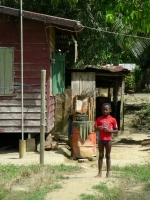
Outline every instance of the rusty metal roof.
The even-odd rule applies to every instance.
[[[80,21],[67,19],[66,18],[62,18],[54,16],[42,14],[28,11],[23,10],[23,17],[26,18],[39,21],[42,21],[46,23],[52,23],[50,24],[66,27],[70,29],[75,29],[73,30],[81,29],[83,27]],[[18,9],[8,7],[0,6],[0,13],[1,13],[5,14],[19,17],[20,15],[20,10]]]
[[[129,74],[130,72],[131,71],[127,69],[122,66],[113,66],[109,65],[111,66],[104,65],[106,66],[100,65],[84,65],[84,67],[83,65],[81,69],[81,67],[79,68],[71,68],[67,70],[74,72],[72,71],[81,72],[79,71],[91,72],[104,73],[102,72],[107,73],[119,73],[119,72],[123,74]]]
[[[109,65],[111,66],[107,65],[102,66],[104,65],[91,66],[93,65],[88,65],[83,68],[85,69],[91,69],[89,68],[99,70],[104,70],[112,72],[115,72],[128,71],[126,72],[130,71],[122,66],[117,66]]]

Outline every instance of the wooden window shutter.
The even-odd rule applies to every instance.
[[[1,47],[0,48],[0,95],[8,95],[13,93],[13,64],[14,50],[13,48]]]
[[[65,89],[65,55],[58,55],[54,53],[53,54],[53,59],[55,59],[55,64],[52,65],[52,91],[53,95],[58,94],[63,94]]]

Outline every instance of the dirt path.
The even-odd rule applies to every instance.
[[[84,170],[81,173],[67,176],[67,179],[61,180],[60,183],[62,187],[62,189],[56,190],[46,195],[46,200],[55,200],[57,199],[62,200],[66,199],[67,200],[71,199],[74,200],[78,200],[80,199],[80,195],[84,193],[89,194],[94,194],[94,189],[92,189],[93,186],[102,183],[106,183],[110,185],[116,185],[118,184],[118,180],[114,177],[113,172],[112,170],[111,174],[111,178],[109,178],[109,179],[105,177],[106,173],[105,168],[106,170],[105,163],[104,163],[103,167],[103,171],[102,178],[97,178],[93,177],[97,174],[97,161],[93,161],[91,162],[89,161],[85,163],[81,163],[81,164],[74,161],[73,164],[76,162],[77,165],[83,167]],[[141,147],[141,145],[135,145],[119,144],[115,144],[112,149],[112,155],[111,153],[112,161],[112,165],[116,165],[120,166],[132,164],[142,164],[147,163],[149,162],[150,152],[150,147]],[[141,138],[141,134],[139,138]],[[137,139],[137,134],[136,137]]]
[[[84,170],[81,173],[67,176],[69,178],[59,181],[63,189],[56,190],[46,195],[46,200],[57,200],[55,199],[64,200],[80,200],[80,195],[85,193],[88,194],[93,194],[96,192],[92,188],[93,186],[101,183],[105,183],[113,186],[119,184],[118,180],[117,180],[114,175],[112,170],[111,175],[109,179],[105,177],[106,173],[106,167],[105,162],[103,166],[103,171],[102,178],[94,178],[97,173],[97,161],[88,162],[84,163],[77,163],[77,161],[73,161],[70,163],[83,167]],[[113,144],[111,156],[112,164],[113,165],[123,166],[133,164],[144,164],[149,162],[150,154],[150,147],[142,146],[140,144],[141,141],[145,139],[150,139],[150,131],[136,131],[128,127],[129,123],[133,117],[129,112],[125,119],[125,123],[126,127],[125,135],[118,136],[119,143],[115,143]],[[138,105],[142,103],[145,104],[149,102],[150,104],[150,94],[137,94],[133,95],[125,95],[125,103],[128,105]]]

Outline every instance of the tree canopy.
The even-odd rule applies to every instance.
[[[79,61],[78,66],[80,63],[89,64],[98,64],[104,62],[114,63],[132,62],[136,62],[140,65],[144,67],[148,67],[150,63],[149,55],[150,53],[150,38],[149,40],[150,32],[150,1],[148,0],[106,0],[38,0],[33,0],[29,2],[29,0],[23,0],[23,9],[26,10],[68,18],[73,19],[80,20],[85,27],[81,35],[80,35],[78,43],[79,47]],[[0,4],[6,6],[17,8],[21,7],[20,6],[20,0],[0,0]],[[72,43],[69,45],[73,45],[73,41]]]

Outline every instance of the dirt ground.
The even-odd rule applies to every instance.
[[[62,189],[56,190],[46,195],[46,200],[53,200],[57,199],[61,200],[65,199],[79,200],[80,198],[79,196],[84,193],[89,194],[94,194],[93,186],[103,182],[113,186],[119,184],[118,180],[117,180],[113,174],[113,171],[111,171],[111,177],[106,179],[105,162],[104,160],[102,178],[94,178],[97,173],[97,160],[93,161],[89,161],[80,163],[76,160],[71,160],[66,157],[71,152],[64,147],[59,147],[59,150],[56,152],[45,152],[45,164],[60,164],[60,163],[77,165],[83,168],[82,172],[77,174],[77,173],[67,176],[67,178],[60,181],[61,186],[62,184]],[[128,115],[125,116],[125,129],[124,134],[114,138],[111,156],[111,161],[112,165],[116,165],[121,166],[133,164],[144,164],[149,162],[150,156],[150,146],[141,146],[141,142],[145,139],[150,139],[150,130],[139,130],[133,129],[128,126],[132,118],[134,117],[132,113],[128,112]],[[1,152],[0,159],[0,163],[3,164],[11,163],[14,164],[35,164],[39,163],[39,153],[28,152],[26,159],[19,159],[19,155],[18,152]],[[150,103],[150,94],[134,94],[132,95],[125,95],[125,105],[137,105]]]

